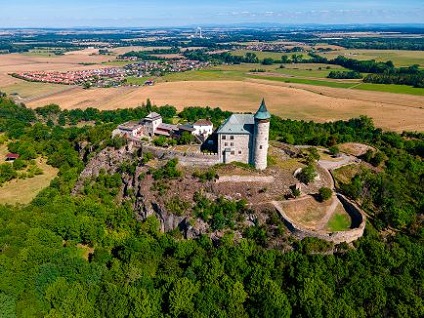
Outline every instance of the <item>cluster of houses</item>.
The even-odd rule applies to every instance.
[[[199,120],[192,124],[181,124],[177,125],[164,123],[160,114],[152,112],[139,121],[131,121],[120,125],[113,131],[112,136],[121,136],[132,139],[136,139],[146,137],[151,138],[157,136],[161,136],[177,138],[182,136],[184,132],[191,134],[196,137],[200,142],[204,142],[213,132],[213,126],[212,122],[206,119]]]
[[[124,67],[128,75],[140,77],[147,76],[160,76],[166,73],[183,72],[191,70],[196,70],[210,65],[210,62],[202,62],[193,60],[177,59],[168,60],[156,62],[150,61],[144,61],[136,63],[126,65]]]
[[[292,43],[288,44],[276,43],[269,43],[257,42],[259,43],[251,44],[245,47],[246,50],[261,52],[292,52],[293,45],[297,45],[295,46],[299,48],[304,45],[306,44],[302,43]]]
[[[209,62],[202,62],[190,60],[181,60],[177,59],[157,62],[145,61],[127,65],[124,68],[118,67],[84,70],[79,70],[62,72],[52,71],[28,71],[9,74],[14,77],[32,82],[37,82],[70,85],[82,85],[86,83],[99,87],[121,86],[126,84],[125,78],[129,76],[141,77],[150,76],[161,76],[167,73],[180,72],[199,69],[208,66]],[[147,81],[144,85],[152,86],[155,83],[152,81]]]
[[[85,70],[81,70],[61,72],[33,71],[29,71],[17,73],[13,73],[12,76],[29,81],[35,82],[52,83],[56,84],[73,85],[80,85],[87,82],[90,82],[94,84],[100,81],[107,79],[113,79],[117,81],[121,81],[125,78],[126,74],[125,70],[121,68],[113,67],[115,68],[108,68]]]

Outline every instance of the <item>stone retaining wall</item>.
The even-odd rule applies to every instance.
[[[187,152],[183,152],[165,148],[148,145],[138,140],[131,140],[131,147],[141,148],[143,152],[147,152],[151,153],[156,157],[160,159],[171,160],[169,159],[178,158],[180,164],[185,165],[210,166],[214,165],[219,163],[219,159],[218,154],[199,153]]]
[[[220,176],[216,181],[216,183],[232,182],[233,183],[249,183],[253,182],[264,183],[273,183],[276,179],[272,176],[242,176],[236,175],[234,176]]]
[[[294,235],[301,239],[308,237],[314,237],[337,244],[345,242],[348,243],[352,242],[363,236],[366,224],[366,220],[364,215],[356,204],[349,200],[341,194],[337,194],[338,198],[347,212],[352,217],[352,229],[346,231],[330,232],[319,232],[308,229],[305,228],[295,222],[288,217],[278,202],[272,201],[273,204],[282,217],[285,224]]]

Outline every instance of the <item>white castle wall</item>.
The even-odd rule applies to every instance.
[[[269,144],[269,134],[270,124],[269,120],[260,120],[255,122],[254,139],[254,162],[255,168],[259,170],[263,170],[267,168],[267,156]]]

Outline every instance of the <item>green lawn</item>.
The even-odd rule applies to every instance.
[[[351,220],[349,216],[346,212],[342,213],[338,212],[334,214],[330,220],[327,225],[327,229],[330,231],[334,232],[339,231],[344,231],[349,229],[351,225]]]

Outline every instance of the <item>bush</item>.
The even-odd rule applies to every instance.
[[[322,201],[326,201],[330,199],[331,198],[333,193],[331,189],[326,187],[321,187],[319,190],[319,194]]]
[[[339,154],[340,152],[339,148],[337,148],[339,147],[335,145],[333,146],[332,146],[328,149],[330,153],[330,154],[334,156]]]
[[[311,165],[309,165],[301,170],[301,171],[297,176],[298,179],[302,182],[306,184],[308,184],[314,180],[317,175],[317,173],[314,166],[310,164]]]

